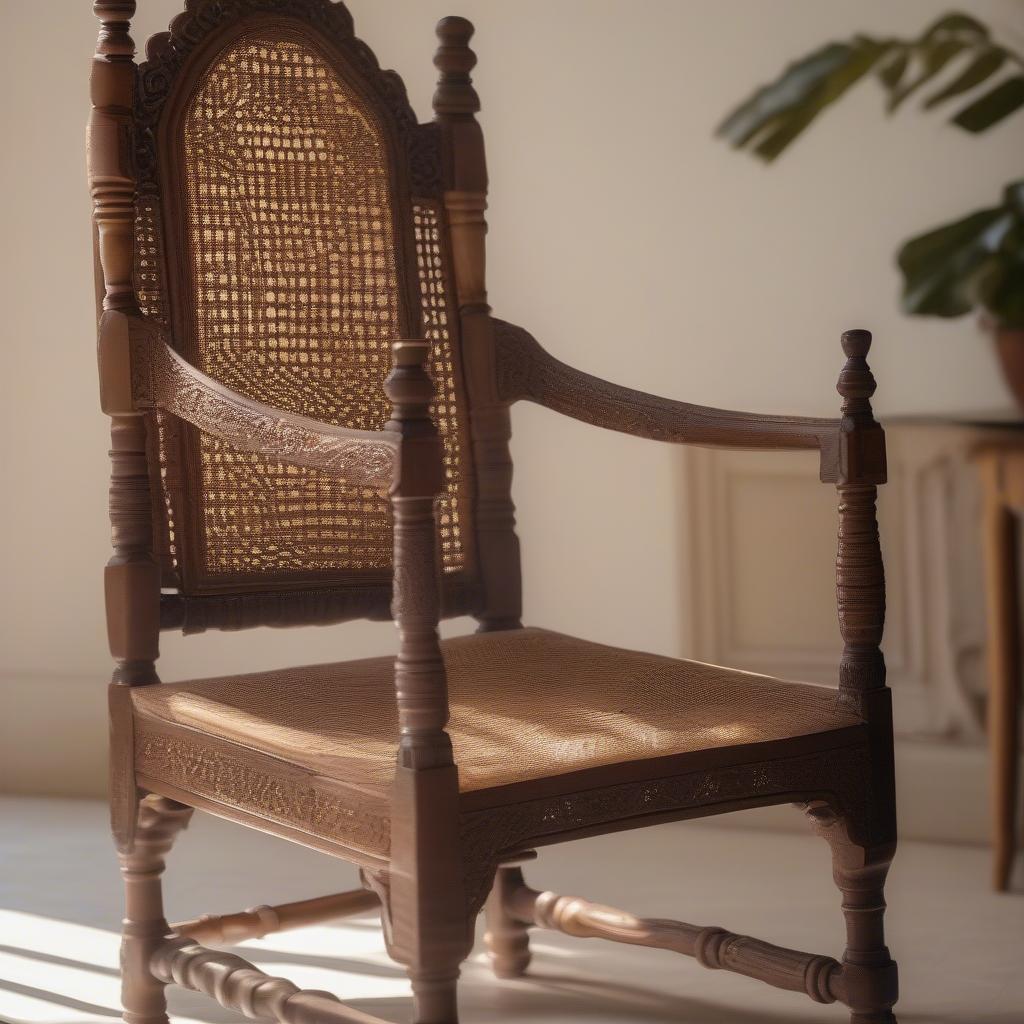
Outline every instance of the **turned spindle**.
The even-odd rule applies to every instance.
[[[161,878],[165,865],[164,859],[180,831],[186,827],[192,814],[192,809],[171,800],[151,796],[141,803],[134,842],[131,851],[120,853],[120,865],[125,887],[125,912],[122,937],[122,1000],[126,1024],[167,1024],[164,982],[153,976],[149,961],[168,935],[169,928],[163,909]]]
[[[843,399],[840,434],[839,527],[837,562],[837,597],[839,621],[844,647],[840,667],[840,686],[845,698],[861,704],[864,694],[885,686],[885,662],[880,648],[885,616],[885,584],[876,513],[877,485],[886,482],[884,431],[874,419],[870,401],[877,385],[866,360],[872,335],[863,329],[844,332],[841,343],[847,358],[836,387]]]
[[[400,740],[392,798],[392,819],[388,945],[393,957],[406,965],[413,991],[415,1024],[456,1024],[456,987],[460,966],[472,945],[472,923],[466,916],[459,845],[458,776],[446,727],[449,713],[446,676],[438,635],[440,575],[434,507],[444,482],[441,443],[429,412],[434,389],[426,368],[430,343],[419,340],[393,343],[394,367],[384,387],[394,407],[387,428],[401,435],[397,473],[391,491],[394,526],[394,619],[399,632],[399,650],[395,668]]]
[[[449,17],[437,23],[439,43],[434,62],[440,73],[432,104],[447,154],[449,176],[444,197],[450,233],[452,261],[459,309],[464,369],[472,408],[470,427],[477,487],[476,524],[479,569],[484,591],[483,607],[477,612],[480,632],[516,628],[521,625],[521,576],[519,544],[515,531],[515,509],[511,498],[512,462],[509,447],[511,428],[508,403],[498,394],[495,366],[495,328],[486,294],[486,218],[488,181],[483,136],[475,116],[481,105],[470,75],[478,60],[469,45],[475,29],[465,18]]]
[[[392,404],[392,414],[386,428],[401,435],[397,475],[390,494],[394,520],[394,581],[393,616],[399,632],[399,651],[395,669],[400,732],[399,763],[412,768],[451,764],[451,744],[444,730],[448,720],[447,687],[438,634],[440,579],[436,546],[435,501],[444,484],[440,437],[428,411],[434,389],[426,368],[430,350],[428,341],[399,341],[393,344],[394,367],[385,384],[385,391]]]

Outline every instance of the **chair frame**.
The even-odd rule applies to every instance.
[[[114,551],[105,578],[110,647],[116,663],[110,688],[112,825],[127,890],[123,958],[125,1020],[133,1024],[164,1024],[167,984],[204,991],[223,1005],[285,1024],[381,1021],[324,993],[303,991],[203,942],[230,942],[379,907],[389,953],[408,968],[417,1024],[455,1024],[458,967],[471,950],[475,915],[486,909],[488,946],[497,975],[514,978],[527,969],[529,927],[674,950],[710,968],[730,970],[824,1002],[841,1001],[858,1024],[893,1024],[898,975],[883,938],[884,882],[896,845],[891,703],[880,646],[884,619],[884,581],[875,510],[877,486],[885,481],[885,443],[869,403],[876,386],[866,360],[871,334],[858,330],[844,333],[840,419],[764,416],[704,408],[632,391],[576,371],[550,356],[526,331],[492,317],[485,290],[484,247],[487,180],[468,22],[458,17],[440,21],[435,123],[446,147],[443,194],[455,281],[471,424],[476,494],[476,540],[482,593],[470,607],[485,631],[520,627],[520,567],[511,496],[510,404],[525,399],[595,425],[661,441],[723,447],[820,451],[822,481],[836,484],[839,497],[838,614],[844,645],[839,676],[841,697],[865,723],[827,749],[793,744],[726,761],[711,750],[685,760],[657,759],[643,779],[618,777],[612,766],[582,794],[588,812],[578,818],[556,812],[565,795],[538,785],[535,795],[509,807],[491,806],[477,794],[461,794],[450,740],[445,669],[437,637],[440,617],[465,610],[443,599],[437,573],[434,504],[444,482],[439,439],[429,413],[428,341],[398,340],[386,389],[393,416],[382,432],[353,431],[282,413],[240,396],[205,376],[170,349],[160,328],[140,314],[133,278],[137,171],[133,158],[137,71],[129,30],[135,0],[95,0],[101,27],[93,69],[88,158],[97,254],[101,402],[112,423],[110,509]],[[136,775],[130,688],[160,683],[155,669],[160,628],[181,628],[187,601],[162,592],[154,553],[146,416],[163,408],[241,447],[390,490],[394,521],[394,618],[400,630],[395,682],[401,734],[393,793],[391,857],[380,862],[224,804],[213,804],[165,782]],[[797,803],[832,849],[834,876],[842,895],[848,942],[843,960],[790,950],[718,928],[651,920],[526,886],[521,866],[539,845],[622,829],[783,802]],[[351,860],[363,868],[363,890],[168,926],[162,905],[160,877],[167,853],[196,806]],[[152,39],[147,52],[157,61],[214,30],[225,13],[297,17],[327,27],[369,67],[377,64],[353,35],[348,12],[333,0],[190,0],[169,34]],[[232,621],[214,599],[204,598],[214,626],[336,621],[381,610],[377,605],[267,606],[266,601],[235,602]]]

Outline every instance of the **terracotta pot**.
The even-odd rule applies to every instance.
[[[1024,412],[1024,328],[1007,328],[997,327],[994,332],[997,350],[1003,370],[1004,377],[1017,402],[1019,408]]]

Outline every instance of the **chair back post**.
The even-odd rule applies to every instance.
[[[885,618],[885,583],[876,512],[877,486],[886,481],[885,434],[874,418],[870,400],[877,386],[866,359],[872,340],[870,331],[853,330],[843,333],[842,346],[847,358],[836,388],[843,398],[840,431],[838,490],[839,498],[839,530],[837,564],[837,598],[839,622],[844,645],[840,668],[840,689],[844,699],[866,711],[870,693],[885,689],[886,667],[880,647]]]
[[[134,45],[128,30],[137,5],[133,0],[97,0],[92,7],[101,23],[91,77],[92,109],[88,125],[87,154],[97,260],[98,294],[102,295],[98,347],[102,408],[111,418],[111,474],[109,500],[113,552],[104,577],[109,646],[115,662],[110,693],[111,731],[111,812],[115,839],[122,851],[131,848],[137,809],[128,687],[159,682],[154,663],[158,656],[160,572],[153,554],[153,522],[147,454],[146,423],[132,396],[129,331],[131,318],[139,316],[133,281],[134,230],[136,185],[132,163],[133,99],[135,78]]]
[[[438,633],[441,569],[437,551],[434,505],[445,483],[441,441],[429,411],[434,390],[427,368],[431,344],[422,340],[403,340],[393,343],[393,369],[384,388],[394,406],[386,428],[401,435],[396,477],[391,490],[394,525],[394,592],[392,612],[400,636],[395,672],[400,738],[392,801],[390,868],[385,912],[386,936],[391,954],[407,966],[421,1020],[454,1020],[454,979],[472,944],[472,922],[466,918],[459,829],[459,783],[450,739],[445,730],[449,715],[446,673]]]
[[[511,427],[508,403],[501,399],[497,390],[495,330],[487,301],[485,236],[488,179],[482,130],[475,116],[481,105],[469,75],[478,60],[468,44],[475,29],[467,19],[449,16],[438,23],[437,32],[440,43],[433,62],[441,73],[433,100],[434,115],[442,130],[448,166],[448,180],[444,198],[449,228],[461,330],[463,362],[470,407],[470,428],[476,478],[476,523],[478,558],[484,593],[483,605],[477,614],[481,632],[521,626],[521,578],[520,555],[511,493],[512,463],[509,446]]]

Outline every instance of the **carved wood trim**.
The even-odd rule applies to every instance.
[[[616,830],[758,806],[791,802],[822,801],[844,816],[851,836],[866,845],[891,840],[893,833],[887,805],[892,795],[872,773],[872,758],[877,755],[870,743],[862,742],[851,746],[802,755],[692,771],[684,774],[601,787],[573,794],[560,794],[462,814],[462,841],[467,903],[474,916],[484,904],[497,866],[506,855],[535,847]]]
[[[389,487],[395,472],[400,435],[393,431],[363,431],[327,424],[305,416],[276,409],[235,392],[193,367],[164,341],[161,327],[138,318],[125,318],[105,324],[112,333],[119,328],[130,335],[135,399],[140,407],[151,406],[161,408],[238,449],[296,465],[322,469],[347,482],[378,488]]]
[[[278,15],[304,22],[322,33],[372,91],[374,99],[389,115],[407,141],[410,168],[420,194],[437,195],[430,187],[440,179],[439,154],[431,144],[432,132],[419,126],[401,79],[395,71],[382,69],[371,48],[355,36],[353,18],[343,3],[329,0],[187,0],[186,9],[172,21],[168,31],[153,35],[146,43],[146,61],[139,66],[135,115],[138,126],[137,154],[140,192],[159,192],[159,159],[157,151],[157,131],[163,109],[192,53],[226,27],[247,17]]]
[[[568,366],[547,353],[530,333],[505,321],[495,320],[498,392],[504,402],[531,401],[580,421],[652,440],[717,447],[780,450],[820,450],[822,480],[833,480],[838,470],[839,420],[765,415],[710,408],[653,396],[599,379]]]

